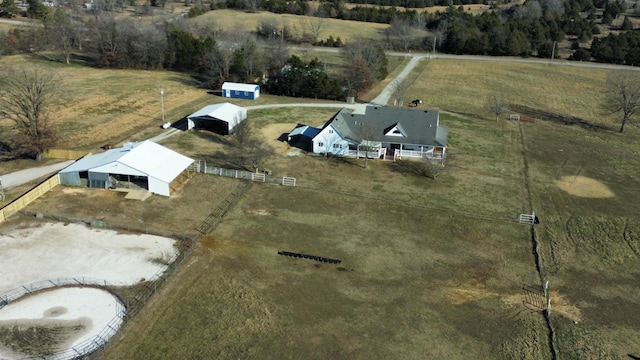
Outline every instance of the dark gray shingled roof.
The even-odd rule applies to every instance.
[[[362,126],[365,124],[379,132],[378,140],[383,142],[437,146],[446,146],[448,133],[448,126],[438,126],[439,114],[437,110],[422,110],[398,108],[379,106],[367,106],[364,114],[353,114],[344,108],[335,114],[323,127],[331,125],[344,137],[357,143],[362,142]],[[383,135],[395,127],[405,134],[405,137]]]

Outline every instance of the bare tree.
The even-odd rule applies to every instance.
[[[250,12],[257,12],[260,2],[259,0],[244,0],[243,3],[244,7]]]
[[[220,153],[215,156],[219,158],[225,159],[230,165],[255,172],[263,165],[265,161],[275,153],[275,150],[266,142],[264,138],[256,133],[250,120],[244,120],[234,127],[233,133],[228,144],[232,146],[224,155]]]
[[[610,74],[607,80],[607,90],[604,107],[606,111],[612,114],[622,113],[622,120],[619,132],[624,134],[626,123],[635,124],[634,117],[640,105],[640,78],[637,74],[630,72],[624,72],[618,71]]]
[[[49,14],[44,21],[45,32],[50,45],[60,52],[66,64],[70,64],[70,57],[76,37],[76,27],[73,23],[70,16],[61,8],[56,8],[56,10]]]
[[[394,106],[403,106],[403,99],[411,84],[411,80],[407,78],[402,79],[396,79],[390,83],[390,87],[392,91],[392,96],[394,100]]]
[[[345,76],[344,78],[351,96],[357,96],[359,92],[366,90],[376,82],[386,77],[388,73],[387,65],[388,61],[383,48],[376,42],[365,40],[356,40],[341,48],[341,54],[347,64],[345,68]]]
[[[235,49],[235,43],[230,41],[217,41],[215,50],[204,54],[203,59],[205,69],[210,77],[211,87],[216,88],[230,77],[230,71],[233,61]]]
[[[371,158],[377,157],[378,152],[381,147],[382,134],[380,130],[373,126],[367,123],[360,123],[356,134],[361,140],[358,146],[358,152],[364,152],[364,168],[368,170],[368,159]]]
[[[508,98],[505,94],[500,93],[498,94],[494,94],[488,97],[485,103],[486,110],[496,115],[496,121],[498,121],[500,115],[508,111],[510,106],[510,102]]]
[[[431,178],[435,180],[440,173],[445,169],[445,159],[430,158],[426,158],[416,159],[400,160],[396,161],[396,165],[401,171],[405,172],[412,173],[418,176],[422,176]]]
[[[244,164],[251,166],[254,172],[258,172],[259,167],[261,167],[268,158],[272,156],[275,152],[274,148],[267,144],[263,137],[253,137],[239,150],[242,151],[242,157],[244,160]]]
[[[247,34],[239,44],[239,46],[235,51],[235,56],[237,71],[244,74],[244,79],[247,81],[253,81],[257,73],[261,73],[262,69],[261,67],[262,63],[262,50],[255,37]]]
[[[308,27],[313,38],[314,44],[318,43],[319,38],[322,33],[325,29],[327,22],[326,17],[327,17],[326,13],[322,10],[318,10],[314,16],[308,17]]]
[[[232,142],[236,147],[241,148],[245,146],[253,137],[253,128],[250,120],[246,119],[237,125],[233,128],[233,137]]]
[[[280,38],[275,38],[271,40],[267,40],[264,53],[265,69],[269,77],[274,77],[281,73],[282,69],[287,63],[290,58],[290,50],[285,41]]]
[[[398,17],[396,17],[392,20],[390,25],[385,31],[388,41],[389,46],[393,49],[398,49],[406,51],[408,50],[411,44],[412,39],[411,34],[412,29],[410,19]]]
[[[37,160],[41,160],[45,149],[55,145],[57,140],[54,130],[50,127],[49,116],[48,112],[52,103],[57,101],[61,93],[60,80],[53,72],[44,70],[40,68],[34,68],[29,70],[24,69],[6,74],[3,78],[0,93],[0,117],[8,119],[13,123],[16,134],[13,140],[17,149],[23,154],[34,156]]]

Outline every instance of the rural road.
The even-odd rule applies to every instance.
[[[9,24],[7,25],[24,26],[42,27],[44,26],[40,23],[31,22],[14,20],[2,19],[0,19],[0,23]]]
[[[39,178],[56,172],[64,168],[74,162],[74,159],[62,162],[44,166],[26,169],[2,175],[0,178],[1,184],[4,190],[7,190],[11,188],[25,184]]]

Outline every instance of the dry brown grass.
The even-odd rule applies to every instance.
[[[225,9],[212,11],[191,20],[192,22],[197,23],[203,22],[212,23],[217,27],[225,30],[234,31],[238,29],[254,31],[262,21],[272,21],[276,24],[289,27],[295,37],[301,37],[304,32],[310,32],[308,23],[314,19],[304,16],[285,14],[276,14],[262,11],[254,13],[245,12]],[[338,37],[344,42],[362,38],[375,39],[380,39],[382,31],[388,27],[388,25],[331,19],[325,19],[324,30],[321,32],[320,39],[325,39],[332,35],[334,39]]]
[[[609,70],[591,69],[543,64],[528,64],[476,61],[450,60],[432,60],[414,84],[405,98],[420,98],[425,102],[424,107],[441,109],[464,114],[471,114],[489,119],[491,115],[483,108],[487,96],[494,93],[502,93],[508,96],[512,104],[524,106],[566,116],[574,116],[595,124],[606,124],[611,120],[602,112],[603,90]]]
[[[521,147],[518,123],[504,120],[497,123],[483,110],[484,94],[505,91],[516,104],[600,124],[607,122],[599,117],[600,90],[607,71],[554,66],[436,60],[421,71],[407,97],[423,98],[425,106],[469,115],[461,118],[441,113],[441,122],[450,127],[449,144],[452,156],[446,171],[435,181],[400,172],[391,163],[371,162],[369,170],[364,170],[360,161],[274,155],[266,165],[277,175],[297,176],[300,187],[288,188],[255,183],[210,237],[205,237],[193,257],[114,342],[104,358],[292,358],[304,353],[306,358],[549,358],[547,331],[541,315],[529,313],[521,303],[520,286],[540,284],[533,263],[529,229],[513,223],[518,213],[529,210],[523,176],[523,150],[529,161],[533,204],[543,222],[540,227],[542,257],[552,283],[553,299],[559,306],[552,319],[558,328],[561,353],[584,359],[583,346],[596,343],[611,359],[640,351],[637,281],[640,227],[637,216],[637,133],[633,130],[623,137],[604,131],[565,126],[546,121],[522,124],[527,146]],[[128,203],[117,197],[52,193],[29,208],[83,216],[93,216],[178,231],[188,228],[223,198],[228,189],[205,177],[188,182],[183,194],[173,199],[152,198],[143,203]],[[295,121],[320,124],[332,110],[271,109],[249,113],[270,140]],[[606,184],[616,196],[604,199],[570,196],[555,186],[555,179],[580,173]],[[217,136],[190,132],[171,139],[165,144],[191,156],[205,156],[225,147]],[[281,249],[343,259],[341,268],[275,255]],[[299,101],[264,97],[260,101]]]

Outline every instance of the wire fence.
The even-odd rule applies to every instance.
[[[196,230],[205,235],[210,233],[216,226],[227,212],[240,198],[246,191],[251,183],[251,181],[243,180],[233,191],[229,193],[225,199],[200,223]]]
[[[199,240],[198,234],[188,235],[173,234],[137,229],[131,227],[113,226],[103,221],[89,221],[81,219],[75,219],[54,215],[21,211],[23,214],[61,222],[82,224],[89,226],[118,230],[136,231],[175,239],[177,251],[171,258],[166,261],[166,266],[159,270],[146,281],[130,286],[109,283],[104,280],[82,277],[47,280],[30,284],[14,289],[0,297],[0,309],[4,306],[21,298],[43,290],[59,287],[88,286],[99,288],[109,291],[117,297],[118,303],[115,316],[104,328],[93,337],[72,347],[53,354],[34,357],[29,359],[65,360],[80,359],[97,360],[121,328],[140,311],[162,284],[175,272],[178,267],[191,253],[195,248]]]

